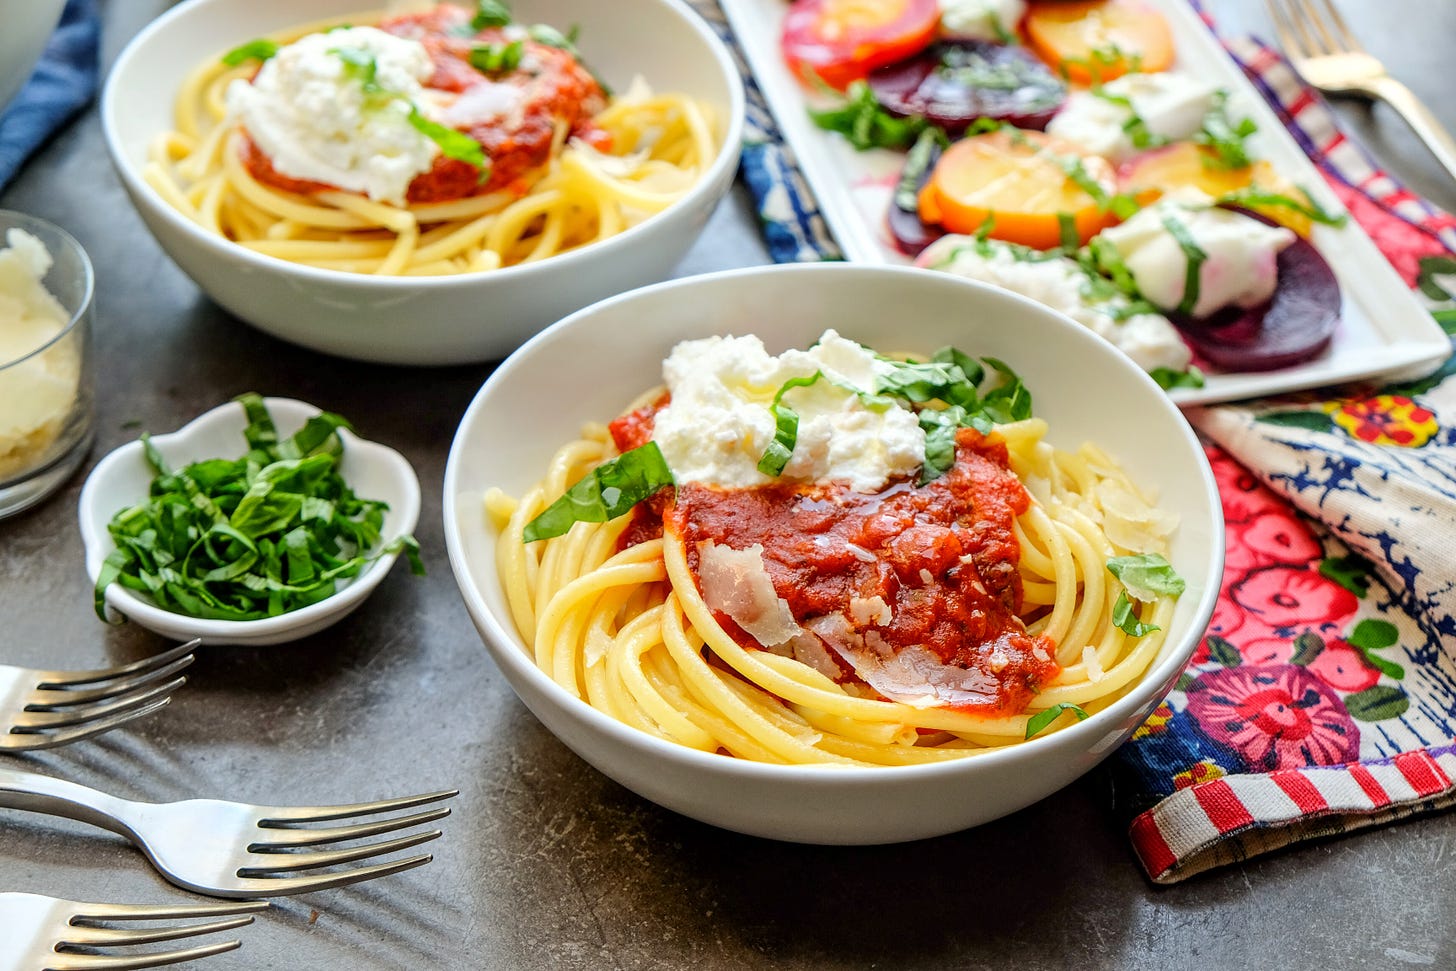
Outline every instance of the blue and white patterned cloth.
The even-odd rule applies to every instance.
[[[92,99],[98,83],[100,23],[96,0],[68,0],[59,23],[30,79],[0,116],[0,191],[13,179],[25,161]]]

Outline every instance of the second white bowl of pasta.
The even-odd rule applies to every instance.
[[[1070,782],[1113,751],[1165,696],[1192,654],[1214,606],[1223,557],[1221,510],[1208,462],[1187,423],[1156,384],[1107,344],[1058,314],[996,288],[908,269],[822,265],[736,271],[658,285],[597,304],[546,330],[496,370],[467,411],[453,445],[445,480],[446,543],[468,609],[495,661],[528,707],[576,753],[630,789],[673,810],[734,831],[828,845],[891,842],[957,831],[1026,806]]]
[[[318,0],[302,12],[293,0],[189,0],[144,27],[119,56],[102,96],[102,121],[109,152],[128,194],[163,249],[211,298],[235,315],[277,337],[329,353],[392,364],[449,364],[501,358],[549,322],[602,297],[664,278],[690,246],[735,176],[744,111],[741,82],[728,52],[710,27],[678,0],[538,0],[409,6],[406,13],[361,12],[356,0]]]

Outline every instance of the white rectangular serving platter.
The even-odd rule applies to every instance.
[[[1272,372],[1210,373],[1203,388],[1171,390],[1170,397],[1181,406],[1210,404],[1383,376],[1417,376],[1430,372],[1451,353],[1451,341],[1352,218],[1342,227],[1315,226],[1313,241],[1333,269],[1343,291],[1342,319],[1327,351],[1312,361]],[[904,154],[880,149],[858,152],[841,135],[815,127],[806,110],[831,103],[805,89],[786,67],[780,52],[780,28],[786,0],[719,0],[785,138],[800,165],[829,226],[848,261],[905,265],[912,261],[895,249],[886,230],[884,215]],[[1192,8],[1182,0],[1146,0],[1168,18],[1179,56],[1175,67],[1228,89],[1230,114],[1251,117],[1259,127],[1249,142],[1252,154],[1270,161],[1278,171],[1304,188],[1331,212],[1345,211],[1315,167]]]

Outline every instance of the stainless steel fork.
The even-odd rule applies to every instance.
[[[69,781],[0,767],[0,806],[72,818],[114,831],[134,843],[165,878],[182,887],[206,895],[240,898],[295,894],[344,885],[428,864],[433,857],[427,853],[360,867],[344,866],[416,846],[443,835],[436,829],[387,840],[358,841],[435,821],[450,814],[448,806],[417,813],[331,827],[314,827],[309,824],[388,813],[436,802],[459,794],[454,790],[351,805],[296,807],[268,807],[221,800],[198,799],[167,803],[147,803],[121,799]],[[308,848],[331,843],[355,844],[321,851]]]
[[[5,949],[0,949],[0,971],[92,971],[98,969],[140,969],[178,963],[230,951],[240,946],[240,940],[229,940],[182,949],[113,952],[109,949],[171,941],[235,929],[253,923],[253,914],[270,906],[265,902],[155,906],[81,902],[28,893],[0,893],[0,927],[4,932]],[[126,928],[99,926],[106,923],[147,921],[150,926]],[[193,918],[224,918],[202,922],[185,922]]]
[[[1383,63],[1365,51],[1330,0],[1266,0],[1281,45],[1300,75],[1312,86],[1332,94],[1355,94],[1383,100],[1402,116],[1452,176],[1456,179],[1456,142],[1435,116],[1404,84],[1390,76]]]
[[[0,752],[24,752],[55,747],[105,732],[158,710],[169,702],[171,694],[187,680],[178,674],[193,662],[192,652],[201,642],[195,639],[170,650],[130,664],[110,668],[80,671],[46,670],[0,665]]]

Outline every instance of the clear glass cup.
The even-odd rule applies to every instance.
[[[54,335],[42,333],[38,347],[16,346],[16,338],[3,333],[8,315],[6,280],[0,277],[0,517],[11,515],[35,504],[62,485],[84,460],[94,439],[90,350],[92,340],[94,275],[90,260],[78,242],[62,229],[41,219],[0,209],[0,246],[5,246],[10,229],[22,229],[42,242],[54,261],[41,282],[69,316]]]

